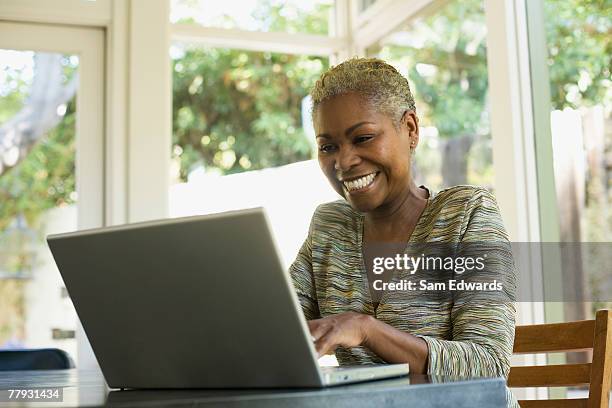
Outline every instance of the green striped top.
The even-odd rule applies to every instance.
[[[436,375],[474,377],[479,376],[507,378],[514,337],[515,307],[512,302],[476,302],[452,300],[423,300],[400,291],[386,292],[375,310],[369,288],[362,255],[362,236],[365,215],[356,211],[344,200],[321,204],[314,213],[307,237],[289,270],[305,316],[309,320],[350,311],[371,315],[397,329],[420,337],[425,340],[429,348],[428,373]],[[459,186],[446,189],[434,195],[430,193],[427,204],[409,240],[416,243],[433,242],[485,242],[508,241],[495,199],[486,189],[472,186]],[[363,347],[347,349],[340,347],[336,351],[336,358],[341,365],[384,363],[375,353]],[[505,265],[511,282],[515,276],[514,264]],[[517,406],[513,395],[508,390],[509,406]]]

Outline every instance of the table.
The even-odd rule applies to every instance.
[[[63,387],[63,402],[19,402],[20,406],[52,407],[57,406],[109,406],[113,407],[130,406],[153,407],[165,406],[178,407],[209,407],[213,406],[236,407],[345,407],[349,408],[370,407],[410,407],[497,408],[505,406],[505,380],[494,378],[479,378],[475,379],[440,377],[412,374],[407,377],[320,389],[213,390],[109,390],[100,372],[72,370],[26,371],[0,371],[0,392],[5,400],[9,389],[20,388]],[[0,407],[17,404],[0,402]]]

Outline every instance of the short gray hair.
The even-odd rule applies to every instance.
[[[331,68],[323,74],[315,84],[310,93],[313,104],[312,110],[314,115],[321,103],[336,96],[349,93],[356,93],[362,96],[379,112],[388,115],[397,126],[405,111],[412,111],[416,113],[415,102],[407,79],[403,76],[392,66],[379,58],[353,58]]]

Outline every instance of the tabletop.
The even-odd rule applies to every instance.
[[[455,408],[470,407],[505,407],[505,381],[497,378],[454,378],[412,374],[406,377],[330,387],[322,389],[284,389],[162,390],[113,390],[108,388],[101,373],[97,371],[72,370],[0,371],[0,407],[13,405],[45,407],[98,406],[139,406],[206,407],[223,405],[229,407],[348,407],[353,408],[379,406],[392,407],[451,407]],[[42,392],[54,389],[61,390],[52,397]],[[22,391],[31,389],[42,391],[28,394]],[[15,394],[15,390],[22,390],[20,395]]]

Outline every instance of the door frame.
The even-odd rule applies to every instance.
[[[25,50],[39,52],[50,52],[75,55],[79,56],[79,83],[77,88],[76,109],[76,143],[75,171],[77,198],[77,229],[84,229],[105,226],[105,140],[104,136],[105,126],[105,90],[104,86],[105,48],[104,30],[100,28],[89,28],[32,23],[0,21],[0,49]],[[97,362],[79,320],[77,324],[76,338],[79,368],[96,368]]]

